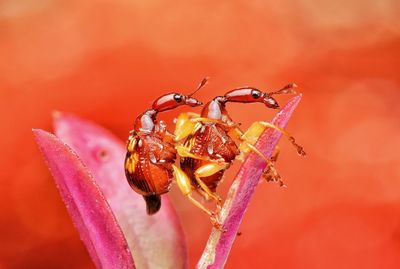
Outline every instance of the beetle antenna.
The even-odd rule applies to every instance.
[[[208,83],[209,77],[205,77],[200,83],[196,90],[187,96],[190,97],[192,96],[197,92],[204,86]]]
[[[296,94],[295,88],[299,87],[294,83],[289,83],[289,84],[285,86],[281,89],[275,92],[270,93],[270,96],[280,94]]]

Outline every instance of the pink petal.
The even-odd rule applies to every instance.
[[[108,131],[94,124],[66,113],[57,113],[54,122],[56,135],[64,141],[74,149],[88,168],[93,174],[96,181],[107,200],[125,236],[134,258],[136,266],[140,268],[187,268],[187,253],[186,242],[183,231],[175,211],[170,203],[167,195],[162,196],[162,206],[160,212],[152,216],[147,215],[143,198],[131,189],[126,179],[124,169],[124,159],[126,152],[125,145]]]
[[[266,166],[265,162],[261,158],[255,154],[250,154],[240,169],[237,176],[231,187],[227,198],[221,213],[221,217],[223,222],[223,227],[227,232],[223,232],[213,229],[202,256],[197,266],[202,269],[204,268],[211,269],[223,268],[227,259],[247,207],[263,172]],[[267,157],[271,157],[273,151],[278,142],[281,137],[280,133],[271,129],[267,129],[257,142],[256,147],[262,151]],[[296,96],[277,114],[272,122],[279,127],[284,128],[288,122],[291,116],[301,99],[301,96]]]
[[[33,130],[36,140],[59,189],[62,197],[73,220],[94,262],[98,268],[135,268],[131,254],[124,236],[108,204],[93,178],[77,156],[70,148],[53,135],[42,130]]]

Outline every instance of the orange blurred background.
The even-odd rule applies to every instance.
[[[1,154],[0,223],[0,268],[90,268],[94,267],[69,218],[52,179],[34,142],[31,132],[32,127],[51,130],[51,111],[58,110],[71,112],[107,127],[122,139],[126,138],[136,116],[148,107],[157,96],[172,90],[191,92],[204,76],[211,76],[210,82],[196,97],[206,101],[237,86],[249,85],[265,89],[277,89],[289,82],[296,82],[305,96],[288,127],[309,154],[305,159],[300,158],[284,139],[278,168],[288,186],[285,191],[272,184],[260,184],[248,210],[226,268],[400,268],[400,108],[398,104],[400,96],[400,2],[396,0],[280,1],[168,1],[4,0],[0,2],[0,122],[3,130],[0,135]],[[195,265],[203,249],[210,230],[209,220],[174,190],[171,195],[183,224],[188,240],[191,269]],[[228,107],[234,119],[246,126],[255,120],[270,120],[274,113],[257,104],[245,105],[235,104]],[[225,193],[234,174],[235,167],[227,176],[220,191]],[[170,122],[179,110],[161,116]],[[280,104],[284,104],[289,97],[279,97]]]

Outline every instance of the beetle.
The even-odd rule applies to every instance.
[[[233,121],[226,110],[226,103],[230,102],[249,103],[263,103],[267,108],[278,109],[279,105],[272,95],[294,93],[295,84],[289,84],[278,91],[269,93],[263,92],[256,88],[249,87],[237,88],[228,92],[223,96],[218,96],[204,106],[200,115],[192,113],[181,113],[176,121],[175,136],[176,141],[184,140],[184,142],[175,146],[180,160],[180,170],[174,169],[178,182],[186,182],[180,190],[193,201],[191,194],[195,191],[208,200],[212,199],[216,201],[216,211],[212,212],[204,207],[198,207],[215,218],[222,206],[222,198],[217,194],[216,189],[224,174],[225,170],[229,168],[235,159],[243,160],[249,152],[254,152],[263,158],[268,165],[263,174],[266,179],[279,182],[282,187],[283,183],[273,164],[276,157],[269,159],[254,146],[260,136],[266,128],[272,128],[287,136],[300,155],[306,155],[303,149],[288,132],[268,122],[259,121],[252,124],[246,132],[241,131],[238,124]],[[218,220],[212,219],[213,223],[218,224]],[[241,141],[239,146],[235,140]]]
[[[161,208],[161,199],[160,195],[167,193],[170,189],[173,178],[173,168],[176,158],[175,140],[173,134],[167,131],[166,124],[162,121],[157,121],[157,117],[158,113],[174,109],[184,105],[194,107],[202,105],[200,101],[191,96],[200,89],[206,82],[204,79],[195,92],[189,95],[185,95],[180,93],[172,93],[166,94],[158,98],[153,102],[152,107],[141,114],[137,117],[134,123],[133,129],[130,133],[127,143],[127,151],[124,164],[125,172],[128,182],[133,190],[143,196],[146,204],[146,210],[149,215],[155,214]]]

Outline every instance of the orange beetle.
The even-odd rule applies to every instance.
[[[127,152],[125,160],[125,173],[128,181],[133,190],[140,194],[144,197],[146,203],[147,211],[149,215],[156,213],[161,208],[161,199],[160,195],[168,192],[170,188],[173,177],[173,165],[176,159],[176,154],[174,138],[166,129],[166,124],[162,121],[158,122],[156,118],[158,113],[173,109],[185,105],[193,107],[202,105],[202,103],[190,95],[185,95],[178,93],[171,93],[162,96],[155,100],[151,109],[147,110],[136,118],[133,129],[130,134],[127,144]]]
[[[276,109],[280,107],[272,95],[294,93],[295,84],[289,84],[277,92],[267,93],[251,87],[245,87],[232,90],[222,96],[218,96],[204,106],[201,115],[190,113],[182,113],[178,118],[175,131],[175,141],[186,139],[183,144],[177,144],[175,147],[180,157],[181,170],[175,169],[177,182],[187,182],[180,185],[182,192],[198,207],[210,216],[214,226],[219,227],[217,216],[222,204],[222,200],[217,193],[216,189],[223,176],[225,171],[235,159],[243,160],[247,153],[254,152],[263,158],[267,164],[267,168],[264,172],[264,177],[268,180],[278,181],[283,187],[283,183],[273,165],[275,158],[269,159],[254,146],[260,136],[266,128],[272,128],[286,135],[297,150],[300,155],[305,155],[303,148],[296,143],[294,138],[284,130],[270,123],[260,121],[256,122],[245,132],[241,131],[238,124],[231,119],[225,107],[227,102],[253,103],[257,102],[262,103],[269,108]],[[211,198],[215,200],[217,205],[217,211],[213,213],[191,197],[194,190],[207,199]],[[240,141],[239,145],[234,141]]]

